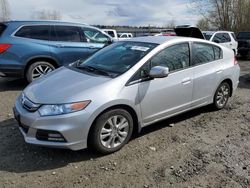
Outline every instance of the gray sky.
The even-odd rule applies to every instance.
[[[190,10],[192,6],[189,2],[189,0],[124,0],[121,1],[117,0],[49,0],[9,0],[9,4],[11,11],[11,19],[16,20],[31,19],[35,12],[43,10],[53,10],[60,11],[63,20],[67,21],[82,22],[90,24],[113,25],[130,25],[137,26],[148,25],[163,26],[167,24],[173,19],[178,24],[196,24],[199,17]]]

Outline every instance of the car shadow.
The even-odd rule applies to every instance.
[[[28,84],[24,79],[20,79],[6,78],[0,77],[0,92],[7,91],[20,91],[24,89]]]
[[[136,138],[144,136],[152,132],[157,131],[164,128],[168,127],[171,128],[172,126],[173,125],[178,123],[189,119],[197,116],[201,114],[209,113],[214,111],[214,110],[210,105],[208,106],[207,106],[195,109],[181,114],[161,121],[148,126],[142,129],[142,130],[139,135],[135,135],[134,134],[133,139],[138,139]]]
[[[9,119],[4,121],[0,122],[0,171],[3,171],[19,173],[32,172],[36,171],[51,170],[63,167],[69,165],[73,163],[93,160],[97,158],[104,157],[103,155],[97,154],[88,149],[77,151],[73,151],[69,150],[48,148],[30,145],[25,143],[21,134],[18,128],[17,122],[13,119]],[[132,139],[136,139],[144,136],[149,133],[168,127],[170,124],[174,123],[174,124],[182,121],[196,116],[202,113],[211,112],[210,108],[206,107],[188,112],[178,116],[155,124],[144,128],[140,134],[134,135]]]
[[[247,74],[240,76],[239,80],[240,82],[239,81],[239,86],[237,87],[245,89],[250,89],[250,71],[249,74]]]

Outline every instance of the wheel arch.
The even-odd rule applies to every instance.
[[[221,84],[225,82],[229,84],[230,88],[230,97],[232,97],[233,91],[233,83],[231,79],[230,78],[226,78],[222,80],[217,87],[218,88]]]
[[[60,66],[58,61],[54,58],[49,56],[35,56],[37,57],[33,57],[28,60],[25,66],[24,73],[24,77],[25,77],[29,67],[34,63],[40,61],[45,61],[50,63],[57,68]]]
[[[134,134],[136,134],[140,132],[141,131],[141,127],[139,121],[138,116],[134,108],[126,104],[116,104],[118,105],[114,105],[106,108],[99,113],[94,119],[88,132],[87,139],[88,144],[89,142],[89,137],[92,130],[93,126],[96,121],[97,118],[104,113],[111,110],[116,109],[121,109],[125,110],[130,113],[130,114],[132,117],[134,126],[133,133]]]

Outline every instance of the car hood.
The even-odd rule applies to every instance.
[[[203,35],[201,30],[199,28],[191,26],[177,26],[174,30],[177,36],[188,37],[196,38],[201,39],[205,39],[204,35]]]
[[[111,79],[111,78],[98,75],[93,75],[70,69],[71,68],[62,67],[35,81],[30,84],[24,91],[25,96],[30,100],[35,103],[40,104],[61,104],[66,103],[77,102],[87,100],[89,100],[86,95],[88,91],[94,88],[99,92],[98,87],[99,87]]]

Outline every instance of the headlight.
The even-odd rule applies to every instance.
[[[39,108],[39,110],[38,110],[41,116],[48,116],[59,115],[71,113],[79,111],[85,109],[91,101],[83,101],[85,102],[80,102],[68,104],[50,105],[44,105]]]

